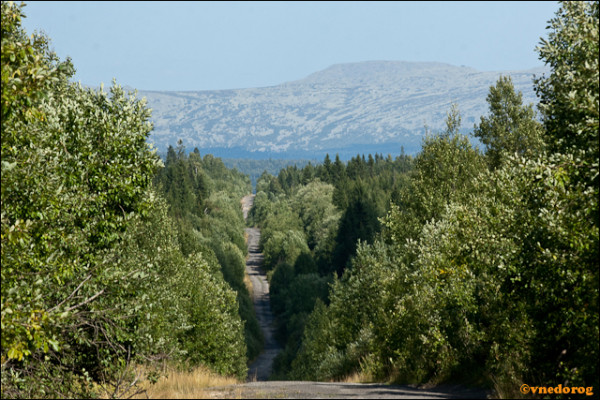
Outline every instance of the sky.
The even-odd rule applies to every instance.
[[[229,2],[155,2],[25,1],[23,26],[28,33],[43,32],[49,36],[52,48],[62,60],[70,56],[77,71],[74,80],[90,86],[110,85],[114,77],[119,84],[142,90],[211,90],[264,87],[300,79],[335,64],[377,60],[404,61],[432,61],[471,67],[483,71],[523,70],[543,66],[534,49],[547,34],[546,25],[560,7],[555,1],[481,2]]]

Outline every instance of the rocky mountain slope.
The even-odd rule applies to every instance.
[[[298,156],[344,153],[354,155],[358,152],[398,153],[403,145],[407,152],[419,150],[425,124],[434,132],[444,129],[446,114],[452,102],[457,103],[462,115],[463,128],[469,132],[489,108],[485,100],[489,90],[501,74],[511,76],[516,90],[522,91],[525,103],[537,102],[532,83],[533,75],[540,76],[547,70],[540,68],[523,71],[483,72],[466,67],[430,62],[419,63],[388,61],[366,62],[335,65],[302,79],[270,87],[231,90],[174,92],[140,91],[138,95],[146,97],[153,112],[154,130],[150,139],[161,152],[181,138],[188,149],[199,148],[202,153],[214,153],[221,156],[262,158],[281,155]]]

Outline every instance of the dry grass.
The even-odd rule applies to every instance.
[[[250,278],[246,271],[245,270],[243,281],[247,289],[251,299],[253,298],[253,286]]]
[[[248,274],[246,268],[244,271],[244,276],[243,281],[247,289],[251,299],[253,298],[253,286],[250,278]],[[248,233],[244,231],[244,235],[246,246],[248,242]],[[250,255],[246,256],[246,263],[247,261],[249,256]]]
[[[355,372],[335,382],[344,383],[372,383],[373,381],[372,377],[370,374],[363,372]]]
[[[167,375],[160,378],[155,384],[151,384],[146,381],[141,387],[147,391],[134,397],[135,398],[170,399],[184,399],[215,398],[215,395],[221,393],[210,390],[211,387],[234,385],[240,383],[237,379],[216,374],[203,367],[198,367],[190,372],[178,370],[173,368],[168,368]],[[239,397],[239,390],[232,389],[222,393],[225,398]]]
[[[499,379],[492,374],[491,379],[493,386],[493,393],[490,398],[501,399],[522,399],[526,397],[519,391],[520,385],[504,380]]]

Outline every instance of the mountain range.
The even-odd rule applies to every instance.
[[[500,75],[511,76],[516,91],[522,91],[524,104],[537,103],[532,78],[548,72],[546,67],[517,71],[480,71],[467,67],[434,62],[369,61],[360,63],[338,64],[310,75],[306,78],[269,87],[227,90],[195,91],[138,91],[138,95],[146,98],[151,109],[154,126],[150,139],[161,153],[180,139],[188,150],[198,147],[201,152],[229,158],[253,158],[320,157],[326,153],[348,157],[365,152],[388,154],[399,153],[402,147],[408,153],[419,150],[426,125],[431,132],[442,131],[452,103],[456,103],[461,113],[463,131],[470,132],[488,110],[486,99],[490,86],[494,85]]]

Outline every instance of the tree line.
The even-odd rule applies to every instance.
[[[129,397],[136,392],[142,379],[157,381],[166,362],[187,368],[203,365],[218,373],[245,379],[248,362],[259,353],[263,341],[243,279],[246,252],[240,198],[251,191],[250,178],[226,167],[221,160],[208,155],[201,157],[197,149],[187,156],[182,146],[170,149],[164,162],[146,142],[152,127],[148,106],[115,84],[108,91],[88,89],[69,81],[75,70],[70,60],[59,61],[45,35],[28,35],[21,26],[24,6],[2,1],[2,94],[1,259],[2,331],[1,346],[2,398],[76,397]],[[142,377],[138,366],[145,366],[148,372]]]
[[[249,176],[254,189],[258,179],[265,170],[271,174],[277,174],[282,169],[288,166],[293,165],[300,167],[306,166],[309,162],[315,163],[317,160],[297,159],[275,159],[271,158],[267,159],[230,158],[223,158],[223,161],[226,166],[230,168],[234,168],[248,175]]]
[[[277,177],[265,172],[257,182],[254,205],[249,214],[249,223],[261,227],[260,247],[264,255],[264,264],[270,283],[271,306],[277,318],[277,337],[284,345],[284,350],[275,360],[276,377],[285,378],[291,362],[298,350],[307,319],[317,300],[327,301],[328,289],[335,276],[341,276],[347,268],[359,241],[372,242],[381,228],[378,218],[382,217],[406,184],[413,169],[413,158],[403,153],[394,159],[377,154],[366,157],[358,155],[344,164],[337,155],[333,163],[327,154],[322,164],[314,165],[310,163],[303,168],[291,166],[281,170]]]
[[[357,374],[364,380],[419,383],[466,382],[494,387],[500,396],[518,396],[520,384],[534,382],[556,385],[598,387],[599,310],[598,305],[599,226],[598,199],[598,133],[599,127],[598,2],[564,2],[549,24],[547,38],[541,40],[536,52],[551,69],[550,75],[534,78],[534,86],[539,99],[539,114],[516,93],[510,77],[501,77],[488,93],[489,113],[476,124],[471,134],[483,144],[482,151],[472,145],[469,136],[460,134],[461,118],[457,107],[450,108],[444,132],[426,134],[420,152],[413,158],[355,157],[346,164],[326,158],[322,165],[283,169],[277,177],[265,175],[259,180],[252,218],[263,229],[262,244],[272,289],[272,307],[278,318],[278,334],[285,347],[275,364],[277,378],[329,381]]]

